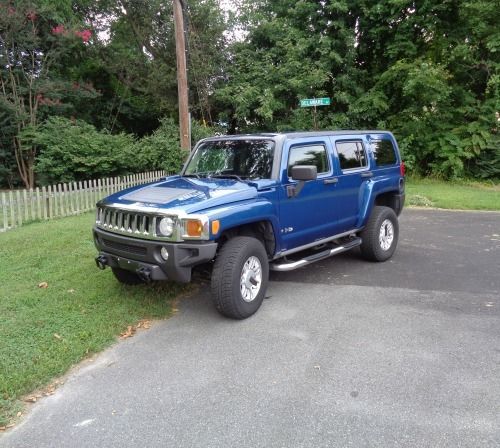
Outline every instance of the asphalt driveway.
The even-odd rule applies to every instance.
[[[364,262],[354,253],[345,254],[291,273],[272,273],[269,297],[255,316],[242,322],[221,318],[212,307],[206,286],[201,283],[198,294],[182,300],[178,315],[116,345],[76,371],[56,393],[38,403],[19,426],[0,437],[0,447],[256,447],[500,447],[500,213],[472,213],[406,209],[401,217],[400,247],[391,261],[381,264]]]

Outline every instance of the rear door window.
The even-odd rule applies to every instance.
[[[374,140],[371,142],[373,153],[377,166],[381,167],[384,166],[391,166],[396,164],[397,160],[395,152],[393,145],[391,141],[386,139],[381,140]]]
[[[338,141],[336,144],[336,149],[342,171],[348,170],[365,169],[368,165],[366,153],[362,141]]]

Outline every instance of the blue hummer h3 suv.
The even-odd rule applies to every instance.
[[[95,244],[99,252],[96,261],[98,268],[110,267],[117,280],[128,285],[159,280],[190,282],[193,268],[202,265],[211,269],[211,292],[216,307],[225,316],[241,320],[255,313],[263,301],[268,283],[269,270],[289,271],[356,247],[366,259],[383,262],[393,256],[398,240],[398,216],[403,208],[405,183],[404,168],[395,138],[389,131],[363,131],[304,132],[227,136],[204,139],[197,144],[179,175],[171,176],[150,184],[126,189],[103,199],[97,205],[96,223],[93,232]]]

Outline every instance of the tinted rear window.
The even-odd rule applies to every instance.
[[[342,170],[361,169],[367,167],[367,160],[365,152],[363,145],[361,141],[342,141],[336,143],[336,148],[339,159],[340,165]]]
[[[395,151],[392,142],[389,140],[377,140],[371,142],[374,156],[377,166],[381,166],[394,165],[397,161]]]

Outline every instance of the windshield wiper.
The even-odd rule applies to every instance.
[[[229,178],[236,179],[241,182],[245,181],[240,176],[233,174],[213,174],[209,176],[213,178]]]
[[[181,177],[194,177],[198,179],[200,179],[200,175],[196,174],[192,173],[194,174],[185,174]]]

